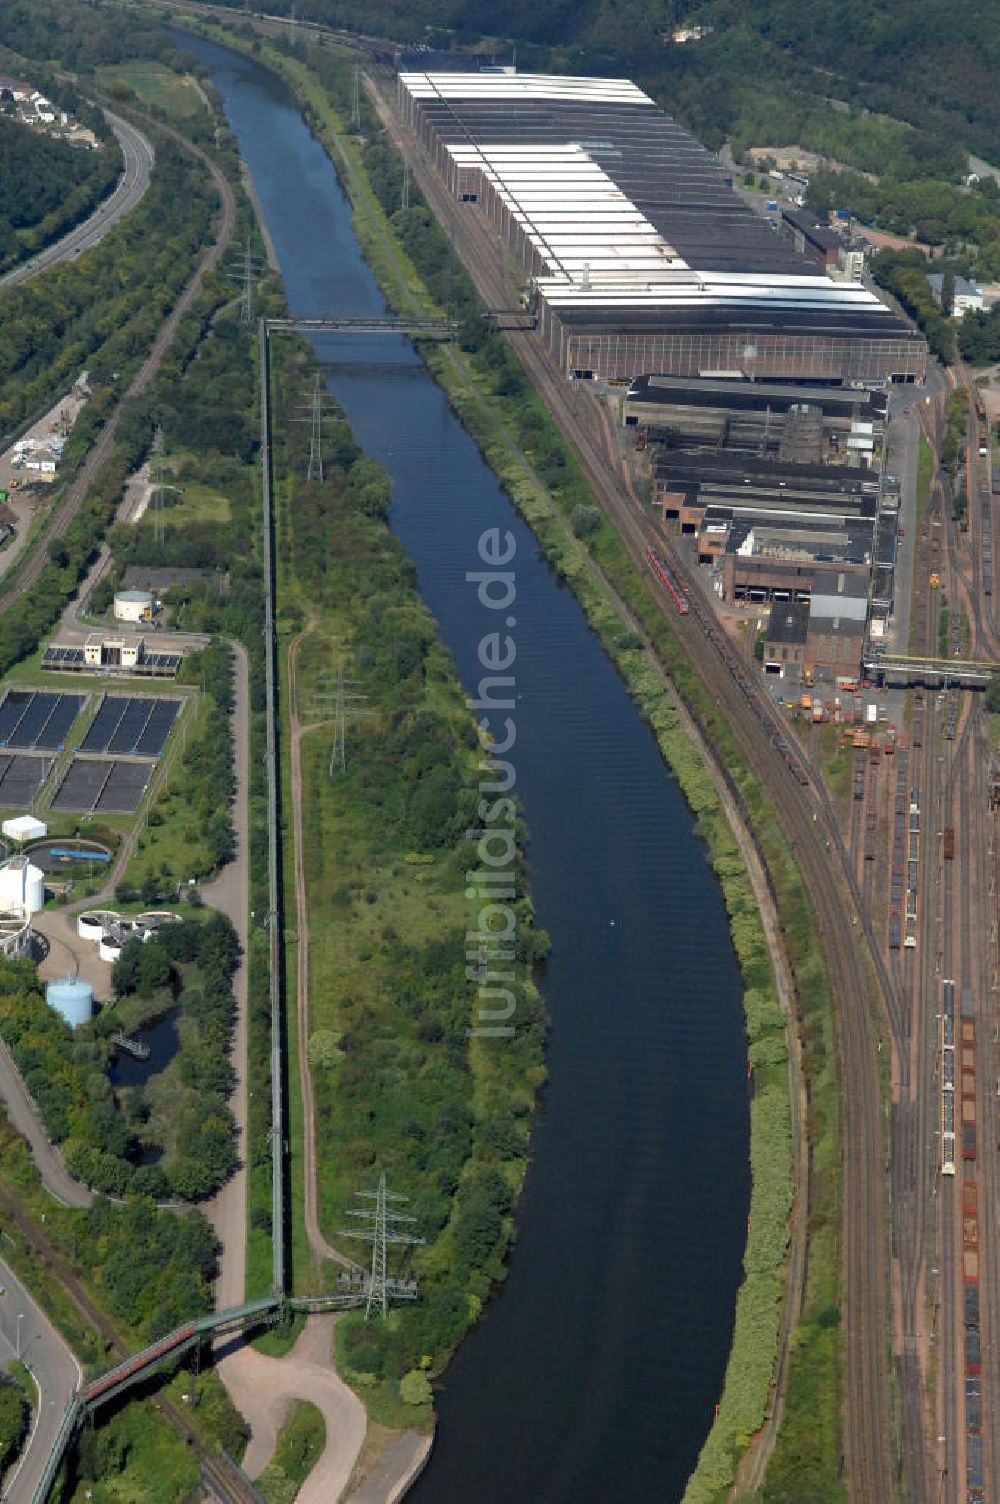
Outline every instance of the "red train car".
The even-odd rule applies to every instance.
[[[690,609],[689,603],[685,593],[678,584],[669,567],[654,548],[647,547],[648,560],[652,569],[669,591],[676,608],[680,614],[687,614]]]

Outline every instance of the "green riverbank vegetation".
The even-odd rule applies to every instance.
[[[726,773],[727,781],[763,856],[782,918],[786,954],[796,987],[798,1040],[809,1090],[809,1184],[798,1186],[797,1215],[809,1221],[808,1276],[791,1353],[784,1418],[775,1445],[763,1496],[777,1498],[793,1479],[810,1478],[811,1499],[841,1500],[840,1480],[839,1133],[835,1046],[829,978],[814,943],[815,923],[800,875],[762,789],[747,766],[729,728],[690,666],[668,624],[599,508],[597,526],[574,527],[578,507],[596,508],[576,463],[506,343],[484,329],[475,294],[460,266],[448,271],[448,243],[412,184],[409,211],[398,210],[402,169],[391,143],[366,103],[357,140],[343,126],[351,89],[350,73],[327,54],[314,57],[315,72],[288,50],[223,33],[219,39],[248,48],[287,78],[339,169],[354,203],[356,231],[390,299],[406,311],[446,311],[462,320],[461,349],[429,349],[424,356],[490,463],[533,528],[555,567],[571,584],[657,733],[709,841],[723,886],[747,983],[747,1031],[758,1084],[752,1123],[753,1214],[731,1360],[717,1421],[689,1487],[688,1500],[722,1500],[733,1482],[737,1461],[768,1413],[793,1188],[785,1031],[756,903],[709,778],[678,717],[674,695],[692,711]],[[607,585],[629,606],[625,620],[613,603]]]
[[[465,833],[482,823],[483,756],[449,658],[416,591],[414,569],[388,529],[389,480],[380,467],[360,453],[340,412],[328,422],[326,481],[304,481],[306,434],[291,422],[311,384],[313,365],[299,346],[274,338],[272,352],[279,630],[286,714],[283,787],[292,788],[291,737],[301,731],[302,861],[308,912],[309,1026],[307,1057],[315,1104],[319,1221],[327,1238],[351,1257],[359,1248],[337,1232],[358,1190],[371,1189],[383,1170],[393,1191],[406,1195],[424,1244],[406,1267],[420,1280],[420,1300],[376,1324],[351,1314],[338,1325],[338,1366],[364,1397],[373,1417],[398,1425],[425,1425],[430,1415],[431,1384],[505,1272],[514,1205],[525,1172],[535,1094],[543,1078],[544,1013],[530,973],[547,942],[534,928],[519,849],[524,836],[512,807],[499,815],[511,855],[514,974],[510,1037],[475,1037],[477,996],[468,971],[467,933],[476,930],[481,906],[467,897],[468,873],[477,856]],[[349,723],[345,771],[329,773],[331,726],[322,702],[338,665],[344,665],[366,712]],[[303,936],[295,930],[293,851],[290,839],[285,851],[290,1001]],[[289,1017],[291,1096],[297,1097],[296,1017]],[[293,1242],[298,1284],[311,1263],[297,1226]],[[293,1130],[293,1202],[301,1205],[301,1169]],[[286,793],[285,828],[294,827]]]
[[[273,1459],[256,1480],[256,1487],[269,1504],[292,1504],[310,1471],[322,1454],[326,1444],[326,1427],[322,1415],[315,1405],[305,1400],[295,1400],[288,1416],[279,1433]]]

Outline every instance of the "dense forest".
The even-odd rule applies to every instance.
[[[64,141],[43,135],[22,123],[0,114],[0,271],[33,253],[86,216],[115,184],[121,167],[121,151],[112,138],[97,151],[74,148]]]
[[[1000,96],[994,86],[1000,55],[1000,0],[980,5],[964,0],[945,10],[933,0],[916,0],[902,8],[889,0],[797,3],[789,0],[557,0],[543,6],[521,0],[371,0],[274,0],[269,10],[344,26],[372,35],[442,47],[474,47],[508,55],[515,44],[521,66],[632,75],[711,146],[725,138],[777,145],[800,143],[871,171],[878,157],[899,176],[941,172],[942,159],[956,167],[958,142],[1000,163]],[[675,27],[697,23],[709,29],[701,40],[678,43],[671,38]],[[883,112],[916,128],[904,134],[887,122],[864,115],[864,109]]]

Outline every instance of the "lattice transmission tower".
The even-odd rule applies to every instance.
[[[157,424],[154,433],[151,449],[150,481],[153,512],[153,530],[155,543],[162,544],[165,536],[164,509],[164,492],[166,481],[166,475],[163,458],[165,444],[162,426]]]
[[[246,324],[255,322],[255,290],[256,282],[264,266],[263,260],[252,251],[249,235],[244,246],[233,252],[228,270],[229,278],[240,288],[240,322]]]
[[[352,126],[355,131],[359,131],[361,122],[360,117],[361,75],[360,66],[356,65],[353,72]]]
[[[321,715],[324,720],[333,719],[333,731],[328,768],[328,776],[346,772],[346,727],[349,718],[367,713],[360,703],[369,697],[352,689],[358,680],[347,676],[344,663],[340,661],[334,675],[324,676],[312,698],[312,711]]]
[[[375,1205],[349,1210],[348,1214],[368,1221],[371,1225],[364,1231],[344,1230],[346,1235],[372,1242],[372,1258],[366,1308],[366,1321],[376,1314],[387,1317],[390,1299],[416,1299],[417,1281],[390,1278],[387,1271],[389,1246],[418,1246],[426,1241],[403,1230],[400,1224],[417,1222],[415,1218],[395,1209],[395,1204],[405,1202],[410,1198],[387,1191],[385,1172],[380,1175],[377,1191],[363,1191],[355,1194]]]
[[[310,444],[307,471],[307,481],[324,481],[323,439],[324,423],[327,415],[326,406],[328,395],[324,389],[321,376],[318,372],[315,377],[312,392],[308,401],[300,404],[307,409],[304,415],[290,420],[299,423],[308,423],[310,428]]]

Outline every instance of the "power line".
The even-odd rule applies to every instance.
[[[353,72],[353,93],[352,126],[355,131],[360,131],[360,65],[355,65]]]
[[[410,185],[411,177],[409,160],[404,155],[403,164],[403,177],[401,199],[401,208],[404,212],[410,208]]]

